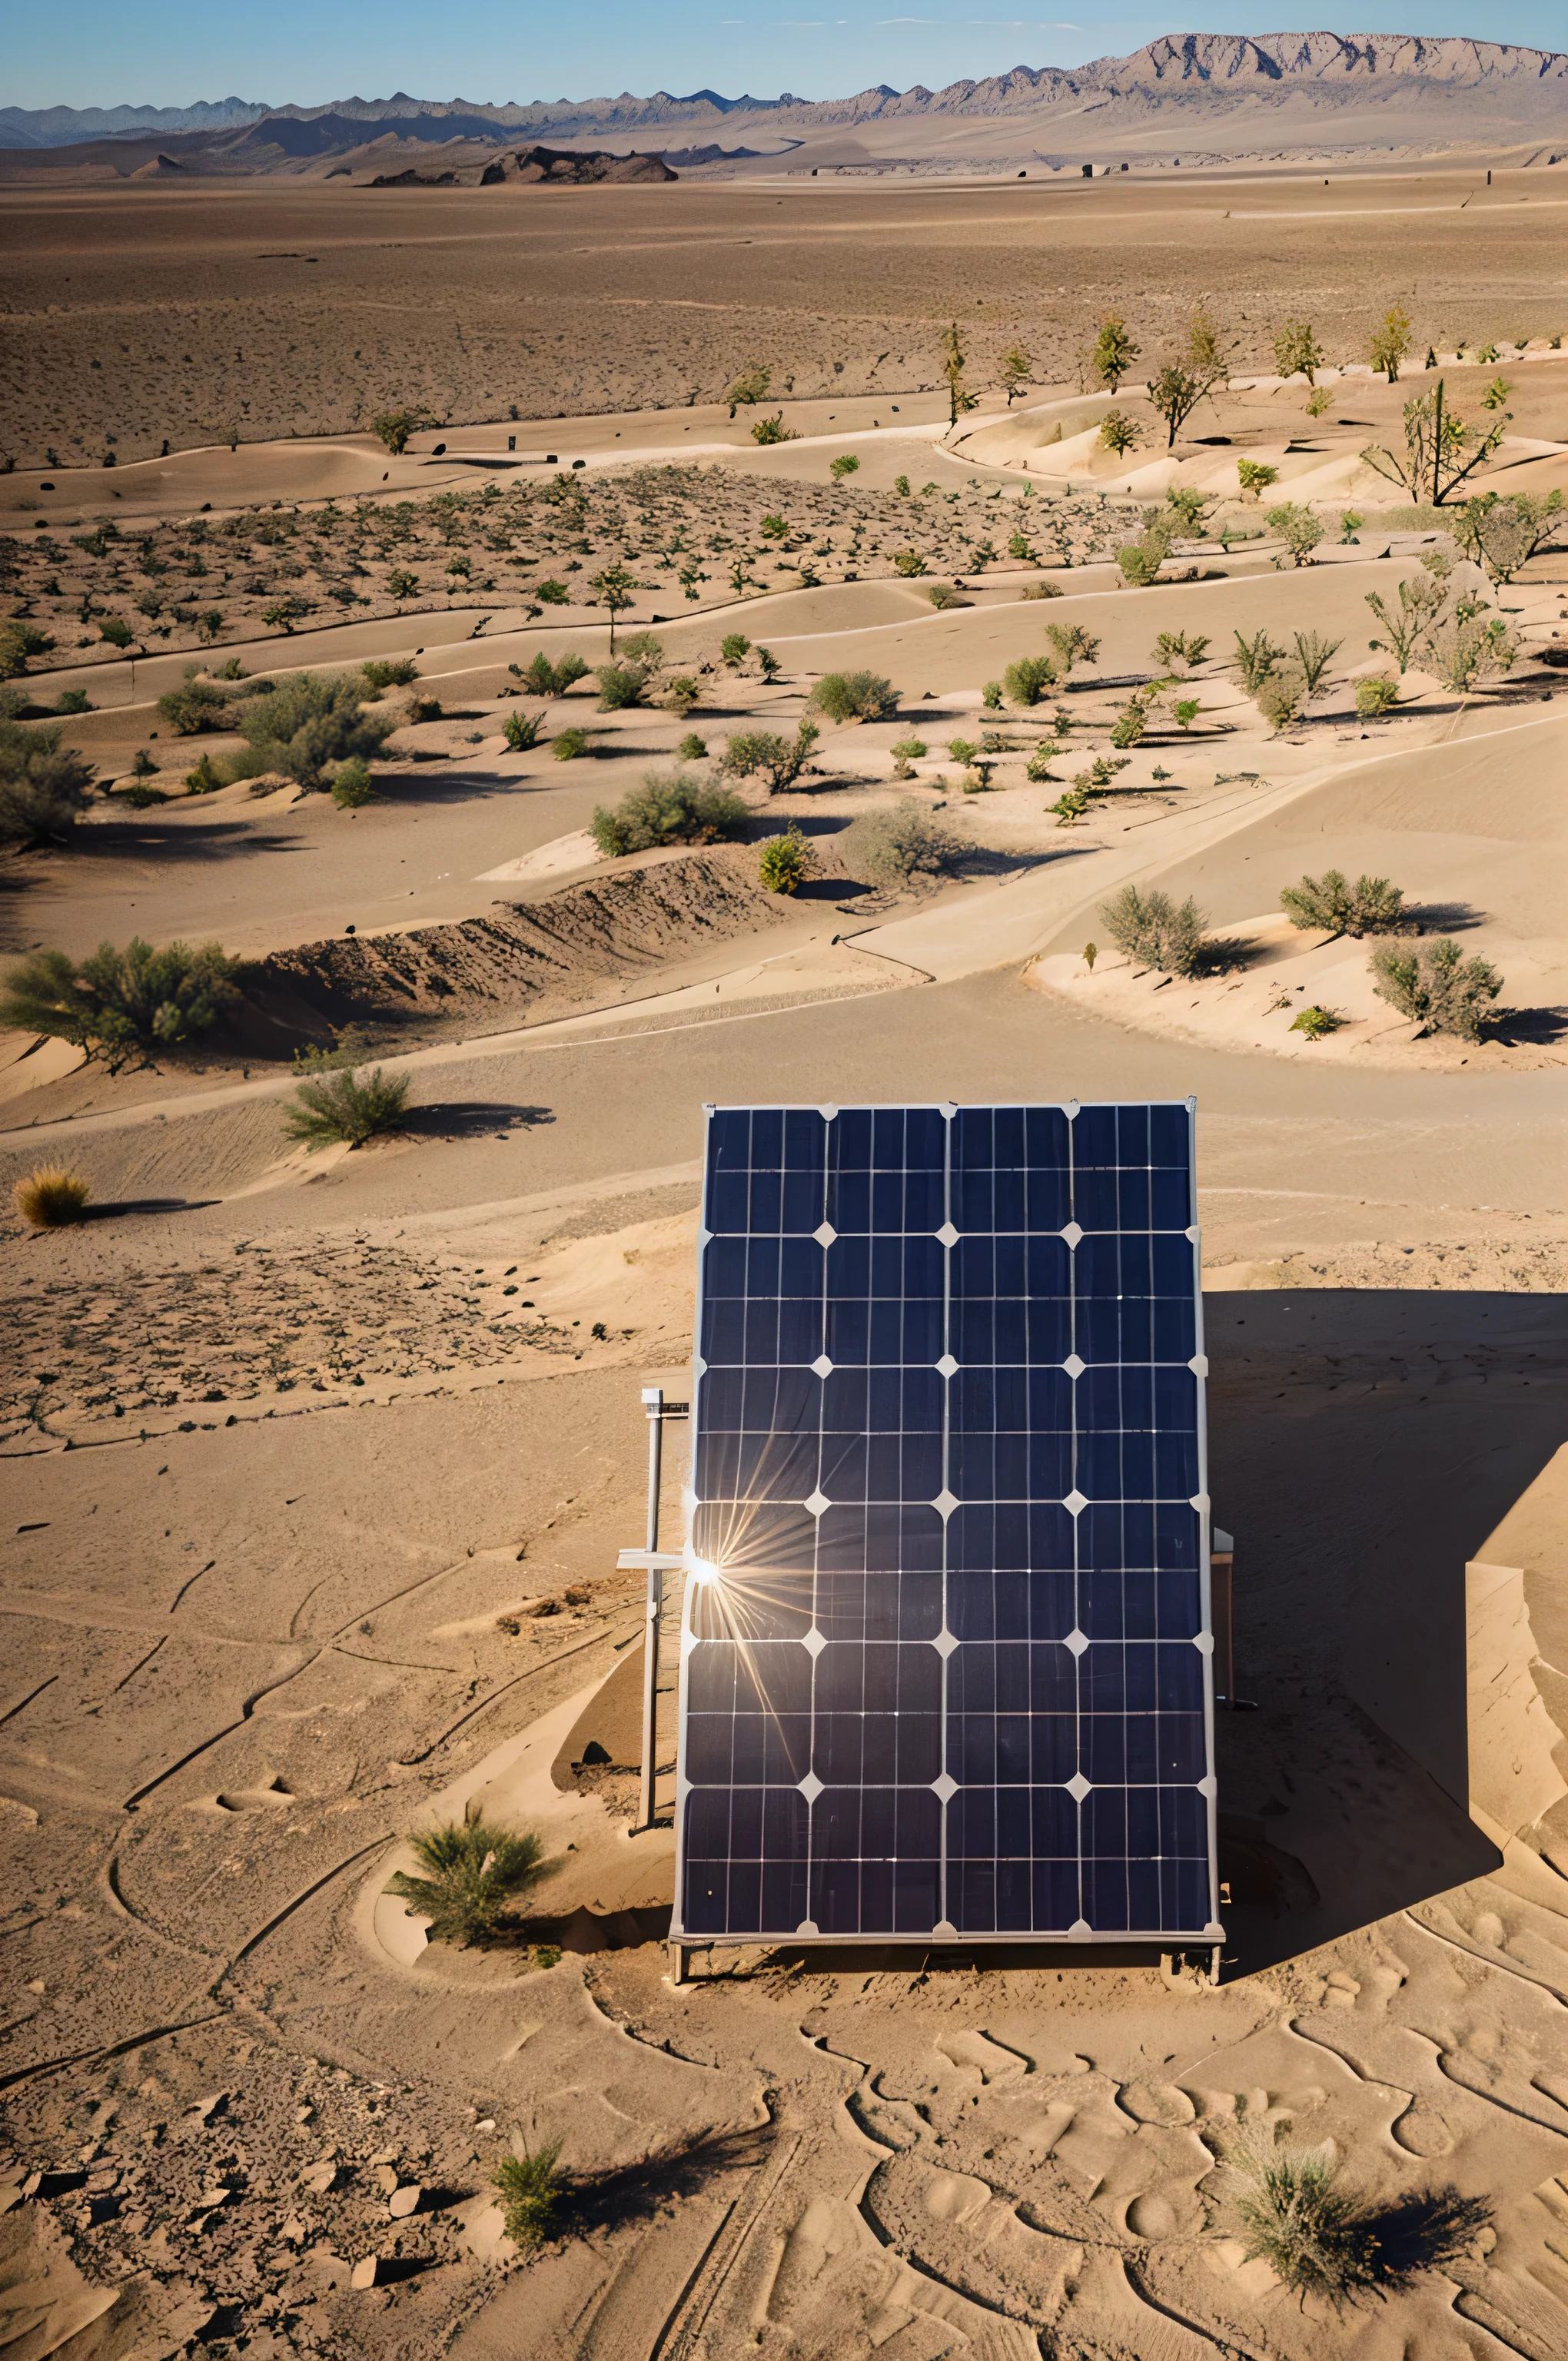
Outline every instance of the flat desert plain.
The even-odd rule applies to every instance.
[[[9,967],[129,942],[217,944],[241,965],[212,1023],[117,1060],[24,1022],[3,1038],[4,1182],[64,1166],[90,1191],[81,1221],[4,1224],[3,1983],[0,2342],[24,2356],[706,2356],[1455,2361],[1568,2351],[1568,1331],[1566,535],[1568,359],[1554,177],[1436,171],[1157,187],[376,192],[325,185],[6,192],[13,471],[0,478],[14,779],[53,742],[97,779],[73,823],[15,831],[0,911]],[[643,1381],[689,1384],[703,1104],[1141,1100],[1196,1096],[1214,1515],[1235,1537],[1235,1686],[1251,1709],[1217,1715],[1223,1961],[1108,1948],[718,1950],[672,1974],[674,1621],[660,1658],[654,1826],[637,1829],[642,1655]],[[538,1838],[547,1868],[486,1944],[441,1941],[389,1885],[418,1835],[469,1816]],[[1247,2168],[1266,2152],[1327,2169],[1383,2259],[1348,2296],[1295,2290],[1251,2235]],[[1378,472],[1440,379],[1481,461],[1441,508]],[[298,1089],[378,1069],[406,1103],[365,1145],[293,1138]],[[1144,389],[1205,303],[1231,362],[1172,441]],[[1447,943],[1482,989],[1468,1028],[1427,1022],[1372,964]],[[1293,921],[1280,893],[1332,870],[1398,889],[1392,932]],[[557,2146],[564,2199],[540,2242],[509,2236],[494,2174]],[[714,824],[630,839],[594,820],[679,773]],[[1075,363],[1112,310],[1146,352],[1113,392]],[[1194,905],[1187,948],[1127,937],[1125,890]],[[1366,336],[1396,302],[1412,315],[1403,382],[1369,374]],[[950,426],[938,339],[959,318],[977,404]],[[1317,386],[1273,369],[1287,317],[1317,324]],[[277,716],[333,678],[337,753]],[[664,1455],[663,1532],[681,1532],[685,1429]],[[399,455],[367,430],[390,407],[429,412]],[[799,891],[767,890],[761,849],[797,847]],[[773,372],[761,406],[718,399],[748,363]],[[993,380],[1019,340],[1034,379],[1009,404]],[[885,683],[856,717],[825,678]]]

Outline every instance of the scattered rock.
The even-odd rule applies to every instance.
[[[383,2258],[373,2254],[361,2258],[354,2264],[350,2276],[350,2286],[356,2290],[369,2290],[377,2284],[378,2271],[383,2268]]]
[[[397,2187],[389,2196],[388,2209],[389,2216],[393,2219],[404,2219],[415,2213],[423,2201],[424,2191],[422,2185],[414,2182]]]

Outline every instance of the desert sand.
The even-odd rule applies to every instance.
[[[54,642],[13,686],[29,732],[60,727],[102,789],[65,842],[5,856],[0,946],[217,939],[249,963],[246,1002],[192,1046],[117,1073],[41,1037],[0,1039],[6,1552],[0,1826],[6,1871],[0,2342],[73,2361],[137,2355],[1453,2360],[1568,2350],[1568,548],[1466,591],[1517,652],[1464,692],[1412,662],[1369,718],[1357,685],[1389,665],[1368,599],[1449,559],[1451,516],[1405,506],[1359,456],[1433,379],[1360,364],[1366,324],[1402,294],[1452,399],[1508,380],[1507,434],[1475,481],[1501,496],[1568,487],[1568,365],[1541,173],[1327,191],[587,190],[553,194],[517,285],[518,231],[474,226],[479,192],[367,192],[340,183],[6,192],[19,339],[16,472],[0,478],[7,616]],[[688,1382],[703,1102],[1195,1097],[1219,1522],[1236,1534],[1236,1666],[1246,1711],[1218,1730],[1225,1942],[1217,1988],[1193,1962],[1017,1949],[716,1952],[678,1985],[663,1939],[673,1897],[674,1697],[662,1692],[656,1822],[635,1834],[645,1377]],[[1223,2161],[1241,2127],[1281,2127],[1387,2224],[1440,2191],[1486,2201],[1491,2226],[1379,2302],[1302,2303],[1249,2258]],[[158,708],[194,666],[236,690],[404,658],[416,672],[351,811],[285,775],[186,791],[241,746],[235,713],[180,735]],[[769,797],[757,778],[744,837],[604,859],[588,831],[649,771],[717,773],[730,739],[794,733],[827,671],[867,668],[897,690],[897,719],[824,727],[798,779]],[[1170,449],[1116,454],[1069,360],[1096,316],[1121,301],[1146,340],[1222,292],[1238,345],[1231,379]],[[1280,888],[1332,867],[1392,878],[1412,922],[1503,979],[1478,1041],[1425,1032],[1376,994],[1365,939],[1288,925]],[[540,1836],[551,1865],[503,1942],[434,1944],[388,1886],[415,1833],[471,1806]],[[619,631],[652,630],[697,699],[602,711],[592,677],[560,698],[521,675],[538,654],[610,652],[590,577],[621,558],[639,585]],[[406,1119],[357,1149],[290,1142],[297,1053],[344,1045],[410,1086]],[[1140,965],[1110,940],[1104,905],[1124,885],[1193,895],[1219,948],[1194,976]],[[957,840],[948,873],[903,888],[863,873],[847,829],[905,800]],[[532,2252],[504,2236],[498,2163],[556,2139],[577,2193],[559,2235]],[[1235,651],[1258,631],[1333,643],[1317,690],[1277,728],[1245,692]],[[1171,488],[1209,497],[1149,588],[1134,588],[1115,555]],[[8,1190],[40,1161],[67,1163],[92,1189],[91,1219],[30,1235]],[[1095,642],[1036,708],[985,695],[1053,626]],[[949,432],[935,338],[963,288],[983,401]],[[1304,309],[1328,340],[1329,397],[1267,374],[1273,326]],[[745,360],[799,439],[762,448],[716,397]],[[818,855],[795,897],[768,895],[756,845],[792,823]],[[393,459],[352,405],[424,400],[440,420]],[[1034,339],[1040,380],[1011,409],[986,384],[1003,346]],[[1299,568],[1267,512],[1309,503],[1325,530]],[[1112,743],[1139,686],[1181,675],[1130,745]],[[1076,815],[1058,807],[1095,759],[1124,763]],[[671,1430],[665,1532],[679,1532],[684,1430]],[[1339,1016],[1321,1039],[1295,1027],[1309,1005]]]

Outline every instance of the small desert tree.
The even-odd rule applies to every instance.
[[[1504,620],[1468,601],[1462,601],[1453,616],[1426,635],[1421,646],[1422,664],[1447,687],[1464,696],[1486,680],[1510,670],[1518,655],[1518,642],[1510,636]]]
[[[1378,592],[1365,594],[1384,635],[1368,642],[1372,650],[1394,653],[1401,676],[1408,669],[1420,639],[1434,627],[1448,599],[1448,585],[1440,576],[1426,572],[1399,581],[1397,609]]]
[[[450,1823],[415,1835],[411,1840],[421,1873],[396,1872],[386,1889],[404,1900],[428,1920],[430,1938],[461,1946],[489,1941],[501,1930],[510,1905],[547,1873],[541,1839],[533,1833],[512,1834],[477,1816],[461,1826]]]
[[[771,369],[765,365],[754,362],[749,365],[731,381],[723,398],[728,405],[729,417],[733,420],[740,406],[754,406],[765,399],[771,383]]]
[[[1255,498],[1277,481],[1278,470],[1272,466],[1244,457],[1237,460],[1238,481],[1242,491]]]
[[[955,320],[943,335],[941,369],[949,394],[949,426],[955,426],[960,417],[977,407],[978,397],[967,389],[964,379],[968,357]]]
[[[1413,326],[1410,315],[1397,302],[1390,308],[1371,339],[1368,357],[1371,367],[1385,375],[1389,385],[1398,382],[1402,363],[1410,350]]]
[[[1364,464],[1406,490],[1413,500],[1439,506],[1495,453],[1506,434],[1507,418],[1500,418],[1482,434],[1445,407],[1445,383],[1441,378],[1432,391],[1417,397],[1404,406],[1405,451],[1403,457],[1383,446],[1365,446],[1359,455]]]
[[[589,668],[581,657],[574,653],[566,653],[554,665],[543,652],[539,651],[525,670],[513,664],[509,669],[536,695],[554,698],[564,697],[576,681],[586,676]]]
[[[610,654],[614,656],[616,628],[619,616],[634,603],[638,585],[625,565],[617,561],[589,580],[589,586],[609,615]]]
[[[1118,456],[1122,456],[1139,447],[1144,440],[1144,429],[1138,421],[1117,409],[1112,409],[1102,417],[1099,430],[1099,440],[1104,448]]]
[[[1260,712],[1277,732],[1284,728],[1298,716],[1308,697],[1308,686],[1305,675],[1298,664],[1288,661],[1268,674],[1260,683],[1255,694],[1255,700]]]
[[[1495,582],[1507,583],[1527,563],[1544,549],[1557,545],[1557,536],[1568,523],[1568,506],[1561,488],[1544,495],[1517,493],[1505,497],[1487,492],[1468,500],[1457,511],[1453,529],[1457,542],[1465,554],[1484,565]]]
[[[803,718],[792,741],[777,733],[761,731],[738,734],[728,741],[722,769],[736,776],[761,776],[770,794],[786,791],[798,778],[820,733],[816,724]]]
[[[1160,888],[1142,893],[1130,883],[1100,908],[1100,917],[1115,945],[1135,964],[1189,975],[1198,964],[1207,920],[1191,897],[1178,907]]]
[[[1219,327],[1201,302],[1190,313],[1187,330],[1177,357],[1166,365],[1146,389],[1152,405],[1168,425],[1168,447],[1172,447],[1190,413],[1228,377],[1228,367],[1222,349]]]
[[[1502,990],[1503,981],[1490,962],[1476,955],[1467,960],[1459,945],[1448,937],[1406,948],[1388,943],[1377,945],[1370,961],[1376,992],[1425,1032],[1451,1033],[1470,1040],[1481,1040],[1491,1019],[1491,1006]]]
[[[24,848],[64,840],[91,798],[93,772],[76,749],[62,746],[60,729],[29,730],[10,719],[0,719],[0,837]]]
[[[1408,930],[1409,924],[1403,908],[1403,892],[1387,879],[1362,874],[1352,888],[1343,873],[1332,868],[1318,878],[1304,874],[1298,886],[1282,888],[1280,905],[1296,928],[1353,937]]]
[[[380,413],[372,420],[372,431],[383,443],[389,452],[396,456],[404,453],[411,434],[429,423],[429,413],[422,408]]]
[[[1090,359],[1090,369],[1095,382],[1114,393],[1141,358],[1141,348],[1134,339],[1122,315],[1112,313],[1101,324]]]
[[[1310,384],[1316,385],[1315,371],[1324,365],[1325,357],[1311,324],[1291,317],[1274,337],[1274,352],[1277,374],[1286,380],[1297,374],[1304,375]]]
[[[1034,373],[1034,362],[1029,351],[1015,344],[1003,356],[1000,367],[999,383],[1005,393],[1009,408],[1017,397],[1027,390]]]

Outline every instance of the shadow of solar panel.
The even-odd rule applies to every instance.
[[[690,1938],[1211,1939],[1216,1932],[1204,1382],[1190,1103],[1180,1104],[709,1109],[699,1274],[691,1549],[683,1647],[674,1935]]]

